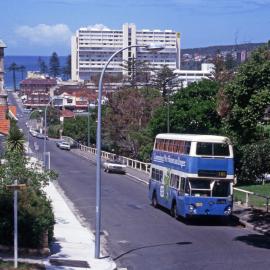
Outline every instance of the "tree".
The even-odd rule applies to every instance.
[[[227,70],[233,70],[237,65],[237,63],[235,59],[234,59],[232,54],[231,53],[227,53],[226,55],[225,62],[225,66]]]
[[[224,132],[233,140],[236,159],[236,171],[239,181],[254,181],[257,177],[261,177],[265,173],[269,173],[269,162],[270,158],[269,145],[269,132],[266,132],[269,126],[268,119],[270,118],[265,117],[265,112],[269,109],[270,101],[270,48],[267,44],[257,49],[245,63],[240,66],[234,79],[225,86],[224,90],[224,94],[228,102],[228,110],[223,119]]]
[[[48,73],[48,68],[44,60],[40,57],[38,59],[38,64],[40,73],[44,74]]]
[[[270,87],[269,89],[270,82],[270,50],[266,44],[255,51],[254,51],[249,60],[241,65],[235,77],[224,89],[224,93],[228,101],[229,108],[226,117],[224,117],[225,131],[232,137],[236,143],[241,145],[255,142],[260,139],[262,131],[261,126],[268,124],[264,119],[265,110],[270,106]]]
[[[209,80],[204,80],[197,83],[194,83],[190,85],[182,91],[179,91],[171,97],[170,110],[170,132],[179,133],[206,134],[216,134],[220,133],[221,123],[221,119],[216,110],[216,97],[218,90],[218,85],[216,82]],[[153,138],[157,134],[167,132],[167,107],[165,104],[160,108],[158,108],[149,125]]]
[[[132,58],[126,61],[123,61],[122,65],[121,63],[122,68],[128,72],[127,80],[132,88],[136,88],[139,82],[140,83],[148,83],[150,76],[151,70],[152,70],[148,62],[146,61],[142,61],[137,59],[133,56]]]
[[[166,65],[164,65],[161,69],[157,71],[154,81],[154,86],[162,92],[162,95],[164,99],[165,101],[166,99],[170,93],[170,89],[172,84],[173,79],[177,78],[176,77],[176,74]]]
[[[106,109],[104,113],[104,141],[110,149],[114,149],[116,153],[129,156],[135,158],[139,158],[143,146],[142,142],[148,143],[146,142],[153,139],[149,137],[147,138],[146,128],[150,119],[154,114],[155,109],[162,103],[162,99],[158,90],[152,89],[147,89],[143,88],[139,89],[128,88],[115,92],[110,98]]]
[[[24,74],[26,70],[26,67],[23,65],[22,65],[18,67],[18,69],[21,73],[21,80],[25,79],[24,78]]]
[[[64,123],[63,134],[64,136],[68,136],[73,138],[76,141],[86,145],[88,140],[87,136],[88,134],[88,129],[87,131],[88,126],[88,122],[87,116],[78,116],[75,118],[69,119],[65,119]],[[90,119],[90,143],[95,143],[96,133],[96,120],[95,122],[96,116],[92,113]]]
[[[59,58],[56,52],[53,52],[52,56],[50,57],[49,66],[49,71],[51,76],[56,77],[60,75],[60,65]]]
[[[6,146],[8,151],[13,152],[15,151],[21,154],[25,153],[24,152],[24,144],[25,140],[24,139],[24,135],[19,129],[15,123],[11,122],[11,126],[6,142]]]
[[[71,78],[71,55],[68,55],[66,60],[66,64],[63,68],[63,72],[65,79],[67,79]]]
[[[17,83],[16,82],[16,73],[19,69],[18,65],[14,62],[8,67],[8,69],[11,73],[12,71],[13,79],[13,88],[16,92]]]
[[[240,153],[237,155],[236,164],[238,180],[240,182],[254,182],[258,179],[263,179],[264,174],[268,174],[270,166],[270,140],[264,140],[266,141],[261,141],[257,143],[249,144],[240,147]]]
[[[19,247],[38,248],[42,247],[45,234],[48,233],[48,238],[49,242],[52,240],[53,236],[54,217],[52,209],[51,202],[47,199],[43,188],[52,180],[56,178],[56,174],[51,171],[42,171],[38,165],[31,164],[29,159],[24,153],[24,142],[23,135],[17,127],[15,122],[12,122],[9,135],[7,139],[5,152],[3,158],[4,162],[0,167],[0,217],[0,244],[9,245],[11,246],[13,242],[13,232],[12,228],[13,218],[12,212],[13,204],[13,196],[11,191],[7,190],[6,185],[14,184],[15,179],[20,184],[26,184],[27,189],[20,192],[19,201],[18,199],[19,207],[18,217],[19,221]]]

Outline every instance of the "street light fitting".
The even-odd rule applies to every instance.
[[[162,50],[166,47],[162,44],[160,43],[150,43],[150,44],[145,46],[146,50],[153,52],[157,52]]]

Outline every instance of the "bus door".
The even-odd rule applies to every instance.
[[[188,186],[188,182],[186,178],[182,177],[181,177],[179,193],[178,200],[178,209],[179,213],[181,216],[185,216],[185,201],[186,193],[185,195],[186,189],[187,184]]]

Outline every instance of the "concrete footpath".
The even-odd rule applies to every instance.
[[[96,259],[94,257],[95,248],[94,235],[86,227],[82,226],[69,207],[61,194],[53,183],[51,183],[45,190],[49,198],[51,199],[55,215],[56,223],[54,227],[54,236],[55,240],[52,245],[51,248],[52,255],[46,260],[45,264],[47,270],[58,269],[84,269],[105,270],[109,270],[116,269],[116,265],[110,258]]]

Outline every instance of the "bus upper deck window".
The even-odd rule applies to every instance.
[[[184,151],[185,154],[189,154],[190,152],[191,142],[185,142],[185,146]]]
[[[196,153],[197,155],[216,156],[229,156],[229,145],[228,145],[224,143],[219,143],[201,142],[197,142],[197,146]]]
[[[214,155],[217,156],[229,156],[229,146],[227,144],[221,143],[219,144],[214,144]]]

